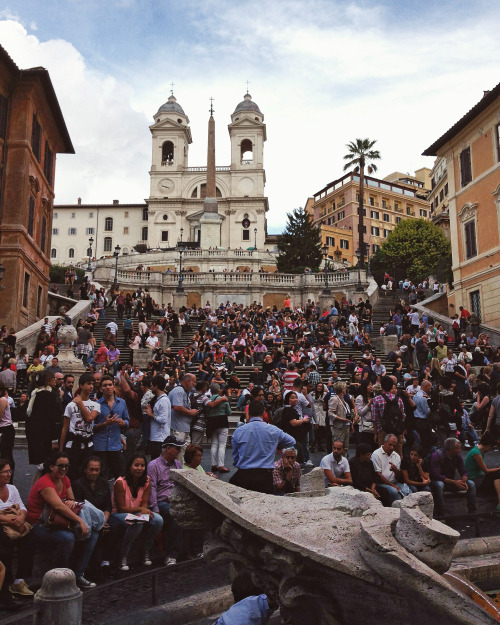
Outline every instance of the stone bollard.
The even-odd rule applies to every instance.
[[[49,571],[44,575],[41,589],[35,594],[34,605],[36,612],[33,620],[34,625],[82,625],[82,592],[77,588],[75,575],[70,569],[62,568],[57,568]]]

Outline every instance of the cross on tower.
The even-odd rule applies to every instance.
[[[173,95],[173,90],[174,84],[172,81],[171,86],[171,95]]]
[[[212,97],[210,97],[210,102],[211,104],[210,113],[212,117],[214,112],[213,104],[214,98]]]
[[[247,93],[248,95],[249,91],[248,85],[251,84],[247,79],[246,83],[247,87]]]

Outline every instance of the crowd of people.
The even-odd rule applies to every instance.
[[[16,349],[15,332],[1,328],[5,348],[0,383],[0,524],[21,535],[0,534],[0,557],[7,571],[0,597],[2,607],[12,605],[11,594],[32,595],[26,580],[31,576],[34,551],[47,547],[52,550],[56,566],[71,566],[82,589],[96,585],[86,577],[89,567],[104,570],[112,563],[125,572],[138,561],[148,566],[157,554],[159,534],[167,567],[186,557],[200,557],[204,535],[182,530],[170,513],[171,469],[189,468],[202,472],[203,441],[210,440],[210,476],[214,479],[232,471],[225,465],[230,416],[235,410],[241,418],[232,437],[233,485],[278,496],[299,491],[304,468],[314,466],[310,452],[321,452],[326,488],[353,486],[388,505],[414,491],[431,490],[437,515],[444,515],[444,491],[465,491],[469,512],[476,511],[476,492],[497,495],[500,510],[500,469],[487,468],[484,458],[500,440],[500,352],[489,345],[489,337],[468,330],[467,311],[459,317],[459,340],[453,344],[443,328],[411,307],[406,298],[395,306],[381,332],[398,336],[397,348],[383,360],[373,351],[373,308],[369,300],[335,302],[329,310],[320,310],[312,301],[295,308],[287,297],[282,308],[225,304],[182,309],[178,313],[170,307],[160,310],[145,290],[127,294],[114,287],[108,296],[87,284],[93,303],[90,314],[78,324],[75,351],[87,368],[78,380],[59,366],[57,334],[65,319],[52,323],[45,319],[32,354]],[[25,421],[29,460],[39,471],[25,503],[14,485],[14,419]],[[120,359],[120,346],[149,348],[151,357],[144,368]],[[97,348],[92,334],[99,317],[106,319],[106,306],[115,306],[118,315],[107,323],[104,339]],[[159,336],[188,336],[186,348],[159,347]],[[249,382],[244,385],[236,373],[239,366],[248,366]],[[14,402],[16,387],[27,390]],[[16,574],[12,565],[15,548],[18,552]],[[348,457],[349,447],[355,445],[355,455]],[[470,450],[464,460],[461,446]]]

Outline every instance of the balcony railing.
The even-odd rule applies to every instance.
[[[184,169],[187,171],[196,172],[205,172],[207,171],[207,167],[188,167]],[[216,172],[230,171],[230,166],[216,166]]]

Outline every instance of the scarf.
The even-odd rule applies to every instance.
[[[52,390],[53,389],[49,386],[45,386],[47,387],[41,387],[34,390],[31,395],[28,406],[27,411],[27,416],[30,417],[32,412],[37,393],[41,392],[42,391],[47,391],[51,392]]]

